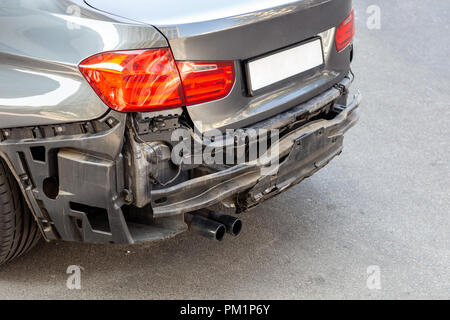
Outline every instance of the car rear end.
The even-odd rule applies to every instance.
[[[167,238],[190,229],[210,238],[221,240],[225,231],[236,236],[240,230],[240,221],[235,216],[288,189],[316,172],[342,151],[343,135],[357,121],[361,95],[349,96],[349,88],[353,80],[350,65],[353,56],[354,14],[351,0],[253,1],[226,1],[183,3],[171,0],[164,3],[134,0],[121,2],[86,0],[88,7],[111,17],[125,17],[145,30],[146,26],[157,31],[156,40],[110,50],[93,53],[78,60],[76,71],[108,111],[102,117],[59,124],[65,134],[56,134],[50,139],[34,134],[25,141],[10,138],[18,128],[2,129],[4,150],[10,160],[10,165],[22,178],[22,188],[46,238],[91,242],[133,243]],[[130,34],[116,32],[117,43]],[[46,156],[37,159],[34,155],[42,147]],[[33,126],[23,126],[19,134],[25,134]],[[50,121],[41,125],[58,131]],[[89,105],[80,103],[78,110],[88,109]]]
[[[153,25],[167,38],[174,60],[179,61],[209,62],[226,61],[234,63],[234,84],[225,97],[220,99],[214,97],[201,103],[195,101],[185,109],[192,121],[202,121],[202,132],[212,129],[243,128],[261,120],[266,119],[308,100],[342,80],[349,72],[353,49],[351,43],[350,30],[344,28],[337,29],[349,16],[352,10],[352,4],[350,0],[254,1],[216,1],[212,2],[196,1],[192,2],[166,1],[164,7],[160,4],[137,0],[124,2],[115,2],[100,0],[87,0],[89,4],[101,10]],[[280,74],[275,61],[260,61],[275,53],[297,47],[306,42],[321,42],[321,48],[308,58],[308,52],[293,51],[294,59],[288,61],[284,67],[295,72]],[[260,77],[255,69],[259,60],[261,70],[266,71],[264,79],[251,79],[252,73],[256,77]],[[309,65],[305,64],[305,59],[316,59]]]

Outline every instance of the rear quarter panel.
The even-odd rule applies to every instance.
[[[0,128],[9,128],[83,121],[98,118],[108,111],[108,107],[100,100],[78,70],[78,64],[87,57],[103,51],[160,47],[169,45],[165,39],[157,30],[150,26],[97,12],[80,0],[71,1],[61,0],[1,0],[0,5]]]

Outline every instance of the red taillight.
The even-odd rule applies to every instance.
[[[111,52],[100,53],[87,59],[80,63],[79,69],[102,100],[110,107],[116,110],[128,112],[157,110],[182,106],[184,102],[180,80],[176,65],[168,48],[162,49],[138,50]]]
[[[340,52],[344,50],[352,41],[355,33],[354,10],[352,9],[350,13],[346,18],[337,28],[336,32],[335,45],[338,52]]]
[[[229,94],[234,83],[234,67],[233,62],[175,62],[169,48],[162,48],[158,49],[121,51],[101,53],[88,58],[80,63],[79,68],[81,72],[101,99],[110,107],[118,111],[127,112],[152,111],[195,104],[222,98]]]
[[[190,105],[220,99],[228,95],[233,86],[235,77],[234,70],[234,63],[231,61],[222,61],[218,62],[176,62],[181,76],[187,106]]]

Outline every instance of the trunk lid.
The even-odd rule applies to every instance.
[[[187,107],[191,119],[202,123],[201,132],[212,129],[239,128],[245,127],[293,107],[309,99],[338,82],[348,73],[350,62],[350,47],[338,54],[334,47],[335,27],[343,21],[351,10],[352,4],[351,0],[302,0],[298,1],[278,0],[219,0],[213,1],[201,0],[185,2],[176,0],[154,1],[131,0],[123,1],[95,0],[85,0],[88,4],[97,9],[116,15],[155,26],[168,40],[176,60],[235,60],[236,82],[230,95],[220,100]],[[249,91],[245,67],[248,60],[309,40],[319,36],[322,40],[325,61],[322,67],[270,86],[261,92],[253,93]]]

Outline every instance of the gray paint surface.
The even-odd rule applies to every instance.
[[[109,109],[97,96],[78,70],[78,64],[87,57],[103,51],[168,46],[165,38],[151,26],[143,26],[125,19],[102,14],[88,6],[81,0],[70,1],[66,0],[27,0],[19,1],[7,0],[0,3],[0,128],[7,128],[38,125],[64,123],[94,119],[100,117]]]
[[[442,67],[450,47],[450,40],[448,36],[450,3],[440,0],[421,1],[417,0],[359,0],[355,2],[358,18],[355,61],[353,68],[357,75],[355,84],[365,95],[360,123],[346,137],[344,153],[326,168],[300,185],[244,216],[244,232],[239,238],[218,244],[189,234],[164,242],[137,246],[102,246],[68,243],[42,243],[27,255],[0,270],[0,299],[151,298],[268,299],[335,298],[404,299],[427,298],[450,299],[450,242],[449,163],[450,151],[448,146],[449,126],[450,78],[446,69]],[[382,8],[382,30],[367,31],[365,10],[374,3]],[[67,267],[74,264],[83,266],[81,290],[66,290]],[[382,290],[368,290],[366,269],[370,264],[381,267]]]
[[[176,60],[235,60],[236,83],[228,96],[219,100],[187,107],[190,117],[196,124],[199,131],[204,132],[214,129],[240,128],[275,115],[309,99],[341,80],[348,72],[350,48],[338,55],[334,47],[327,52],[325,65],[314,73],[287,80],[271,87],[270,93],[264,92],[249,96],[245,78],[245,64],[247,60],[306,40],[328,31],[341,23],[351,10],[351,0],[314,0],[236,1],[202,1],[178,2],[171,0],[160,6],[152,7],[151,3],[135,0],[127,2],[115,2],[103,0],[86,0],[89,4],[98,9],[116,15],[125,16],[134,20],[154,25],[167,37]],[[200,126],[195,122],[202,122]]]
[[[329,41],[325,48],[327,53],[324,66],[310,74],[298,76],[270,87],[270,91],[251,95],[247,93],[244,67],[246,59],[256,57],[321,35],[328,35],[324,40],[333,38],[333,28],[343,20],[350,10],[351,0],[248,1],[244,3],[219,1],[205,7],[201,1],[180,4],[177,8],[170,1],[156,10],[145,1],[118,2],[104,1],[86,1],[101,11],[97,10],[80,0],[34,0],[16,1],[9,0],[2,2],[0,9],[0,77],[0,128],[7,128],[81,121],[98,118],[109,109],[95,93],[77,69],[78,64],[87,57],[103,51],[161,47],[170,46],[176,60],[235,60],[236,81],[231,93],[223,99],[188,107],[189,114],[193,121],[203,121],[202,131],[244,127],[284,111],[309,99],[338,82],[348,73],[350,48],[338,54]],[[165,17],[171,21],[164,24],[155,17]],[[156,24],[165,37],[155,28],[150,24]],[[181,18],[172,19],[175,11]],[[203,19],[197,19],[200,12]]]
[[[232,17],[268,9],[300,1],[292,0],[217,0],[213,1],[207,0],[183,1],[175,0],[165,0],[162,6],[161,1],[150,0],[150,1],[135,0],[121,1],[95,0],[84,1],[93,7],[116,15],[125,16],[133,20],[145,22],[149,24],[161,26],[166,25],[176,25],[202,22]],[[328,0],[302,0],[299,2],[310,3],[324,2]]]

